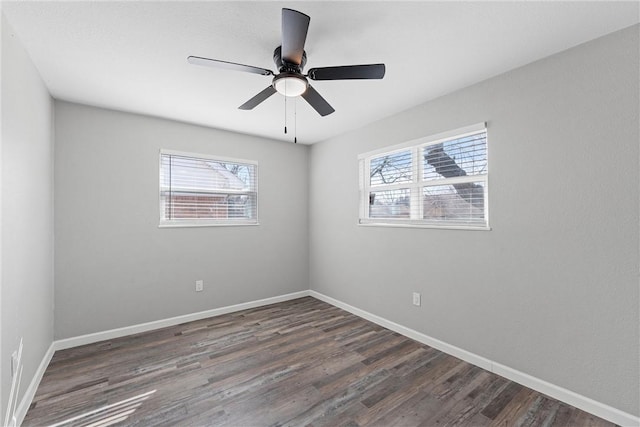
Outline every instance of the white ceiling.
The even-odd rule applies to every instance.
[[[2,2],[2,11],[34,61],[53,97],[58,99],[166,118],[277,139],[292,141],[296,113],[298,142],[310,144],[349,131],[455,90],[639,22],[639,2],[390,2],[335,1],[243,2],[128,1],[124,2]],[[383,80],[363,81],[317,81],[312,84],[337,111],[322,118],[303,99],[289,100],[287,110],[289,135],[284,135],[285,99],[278,93],[251,111],[241,111],[236,108],[270,84],[270,77],[190,65],[186,60],[188,55],[202,56],[276,70],[272,60],[273,50],[280,44],[281,7],[294,8],[312,17],[305,47],[308,57],[306,68],[384,62],[388,70]]]

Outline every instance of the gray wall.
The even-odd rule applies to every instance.
[[[310,201],[310,287],[314,290],[472,352],[632,414],[639,415],[639,199],[639,53],[638,25],[583,45],[427,103],[348,134],[314,145],[311,150]],[[491,231],[358,227],[358,153],[484,121],[488,122],[489,154],[489,198]],[[422,307],[411,306],[411,291],[422,292]]]
[[[56,139],[55,167],[55,338],[60,339],[187,314],[308,289],[308,147],[232,133],[170,121],[56,101],[55,135]],[[161,148],[259,161],[259,226],[172,228],[159,228],[159,152]],[[195,293],[194,281],[204,279],[205,291]]]
[[[1,388],[1,422],[4,421],[11,383],[10,362],[11,353],[17,349],[20,339],[23,338],[23,361],[24,367],[20,399],[53,340],[53,135],[53,103],[37,71],[2,14],[2,120],[0,193],[1,197],[1,242],[2,248],[0,260],[1,316],[0,376]]]

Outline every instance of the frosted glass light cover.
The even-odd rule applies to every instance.
[[[304,77],[298,77],[288,76],[274,80],[274,86],[277,92],[288,97],[293,97],[298,96],[302,94],[306,91],[308,83]]]

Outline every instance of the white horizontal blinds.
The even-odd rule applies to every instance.
[[[414,150],[409,149],[385,154],[369,159],[369,185],[371,189],[369,193],[369,217],[374,218],[407,219],[411,218],[411,189],[408,185],[416,178],[414,167]]]
[[[428,180],[448,178],[462,176],[486,174],[487,164],[486,130],[474,134],[429,145],[423,147],[423,180]]]
[[[216,222],[250,221],[257,219],[257,165],[232,161],[218,160],[181,155],[161,153],[160,197],[161,219],[165,221]]]
[[[422,147],[423,192],[423,219],[431,222],[467,225],[486,226],[485,212],[487,161],[487,146],[486,129],[469,134]]]
[[[439,222],[452,223],[484,225],[484,204],[485,184],[482,180],[477,182],[463,183],[448,185],[427,186],[423,188],[423,219],[431,221],[435,223]]]
[[[403,151],[387,154],[374,158],[370,160],[370,183],[372,186],[407,183],[412,181],[413,173],[412,150],[405,150]]]
[[[393,190],[370,191],[369,210],[369,216],[372,218],[410,218],[410,199],[411,193],[410,189],[397,189]]]

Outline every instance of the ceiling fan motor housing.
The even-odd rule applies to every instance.
[[[303,69],[306,64],[307,58],[305,50],[302,54],[302,59],[300,64],[290,63],[282,60],[281,46],[279,46],[274,50],[273,59],[275,64],[277,68],[280,72],[284,72],[301,73]]]

